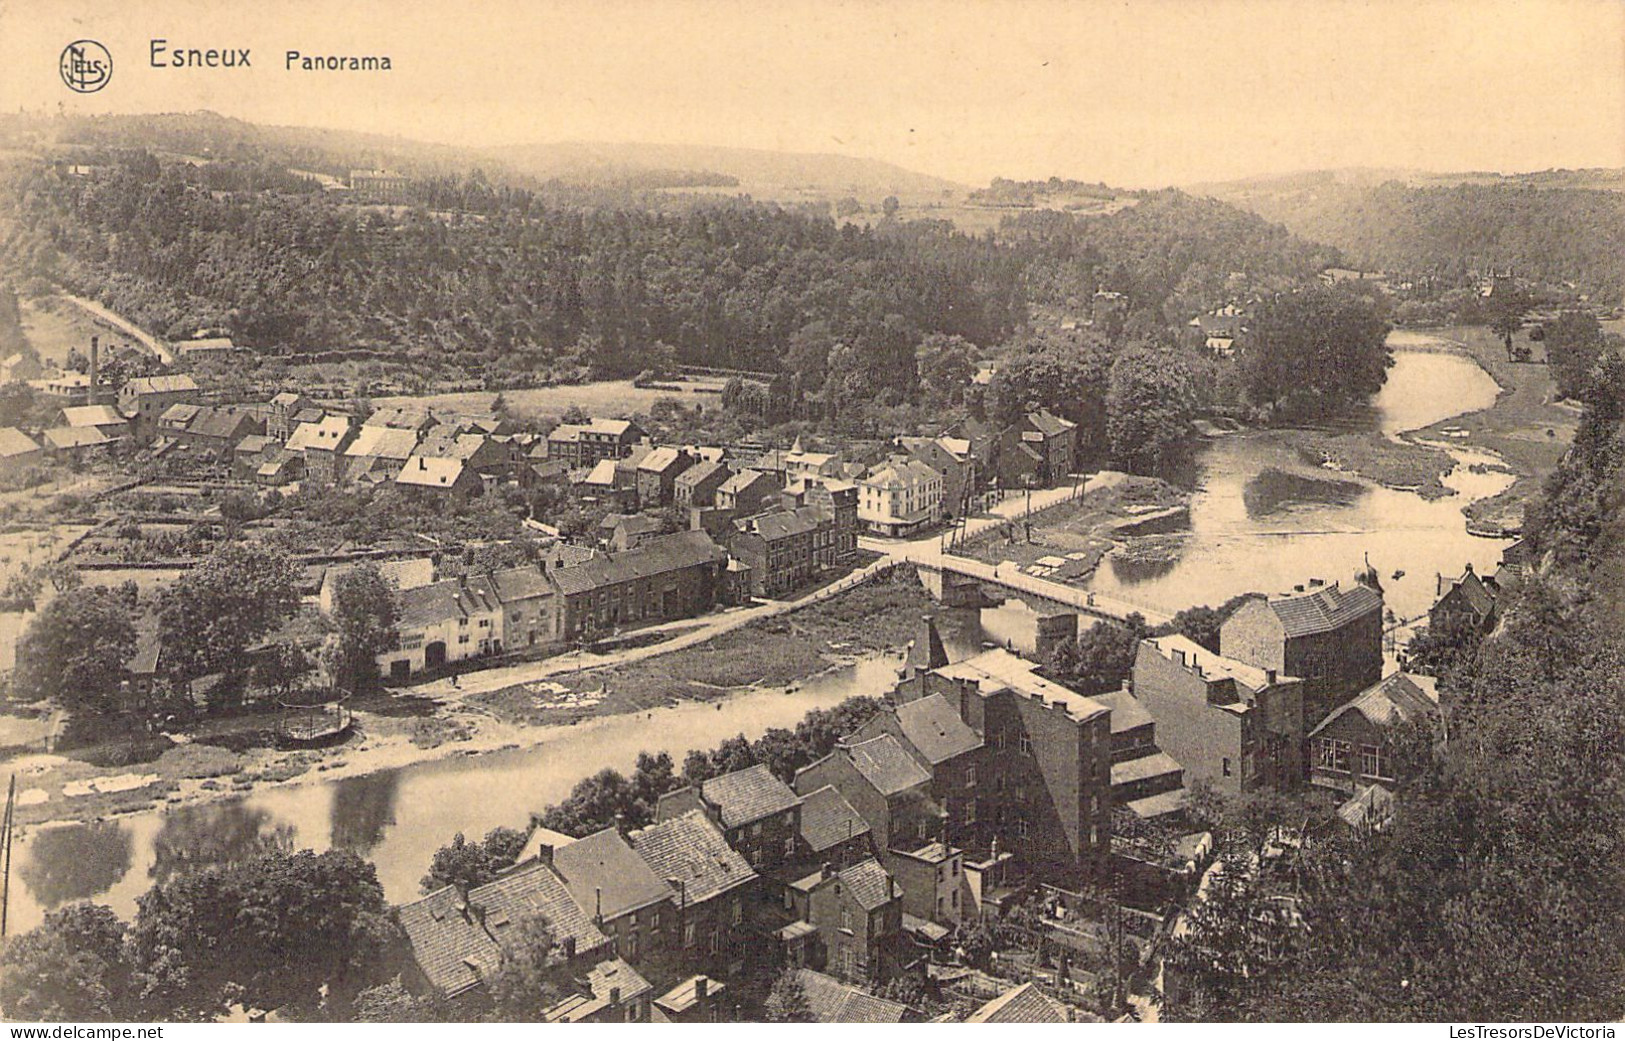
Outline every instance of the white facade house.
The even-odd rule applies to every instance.
[[[900,536],[934,524],[942,518],[944,479],[940,472],[914,459],[894,459],[858,482],[858,520],[874,533],[889,536]]]

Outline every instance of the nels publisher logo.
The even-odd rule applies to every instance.
[[[94,40],[79,40],[68,45],[62,53],[59,63],[60,74],[65,84],[71,89],[80,93],[90,93],[98,91],[107,85],[112,75],[112,58],[104,46]]]

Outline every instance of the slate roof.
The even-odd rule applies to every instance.
[[[607,947],[608,941],[572,899],[563,882],[548,867],[540,864],[514,871],[468,892],[466,912],[463,897],[455,887],[448,887],[398,908],[398,916],[412,946],[414,958],[430,982],[450,997],[476,987],[501,961],[500,937],[518,918],[539,912],[547,916],[559,942],[573,938],[579,954]],[[485,909],[484,924],[474,912],[476,908]]]
[[[458,434],[452,433],[436,434],[432,432],[418,446],[415,454],[430,457],[464,460],[470,459],[484,447],[487,440],[485,435],[473,433]]]
[[[1301,594],[1290,594],[1270,599],[1268,603],[1280,620],[1288,638],[1331,631],[1342,627],[1373,611],[1381,611],[1382,597],[1367,586],[1356,584],[1345,591],[1335,583]]]
[[[687,456],[676,448],[666,447],[661,447],[655,449],[644,456],[637,466],[640,471],[660,474],[668,471],[674,466],[687,460]]]
[[[1404,673],[1396,671],[1360,693],[1334,710],[1309,733],[1311,737],[1326,729],[1336,720],[1349,711],[1358,712],[1375,725],[1384,727],[1437,712],[1436,704],[1419,685]]]
[[[954,706],[941,693],[917,699],[896,708],[897,719],[905,737],[933,766],[980,747],[983,743],[979,735],[962,720]]]
[[[893,795],[930,781],[930,775],[907,752],[891,734],[884,734],[870,740],[847,746],[845,751],[860,774],[883,795]]]
[[[727,474],[732,473],[725,464],[719,461],[702,461],[686,470],[676,478],[676,485],[692,488],[714,479],[720,474]]]
[[[179,426],[183,428],[203,407],[197,404],[176,402],[170,405],[160,416],[160,423],[170,426]]]
[[[277,394],[271,399],[270,403],[285,408],[297,404],[301,401],[303,396],[296,392],[285,391]]]
[[[89,447],[111,443],[110,439],[97,427],[56,427],[45,430],[42,435],[49,447],[58,450]]]
[[[848,888],[849,895],[868,913],[882,907],[901,896],[901,891],[892,877],[875,858],[871,857],[838,871],[837,876]]]
[[[336,449],[350,431],[350,421],[344,416],[324,415],[316,421],[299,423],[289,437],[287,446],[290,451],[300,452],[310,449]]]
[[[818,529],[823,513],[816,507],[801,507],[792,511],[777,511],[758,515],[745,522],[759,536],[767,542],[773,542],[811,533]]]
[[[553,590],[548,583],[544,572],[539,567],[529,566],[495,572],[489,576],[499,602],[504,604],[551,595]]]
[[[455,578],[399,592],[399,629],[419,628],[460,617],[497,610],[499,606],[479,584],[465,585]]]
[[[644,542],[634,549],[605,558],[593,559],[577,565],[556,569],[551,575],[560,592],[566,595],[584,593],[611,585],[650,577],[718,560],[721,553],[705,531],[694,530],[658,537]]]
[[[1235,680],[1254,692],[1262,690],[1269,685],[1266,670],[1215,653],[1183,635],[1175,634],[1148,640],[1166,660],[1174,660],[1174,651],[1182,653],[1186,669],[1201,668],[1204,680],[1229,678]]]
[[[854,837],[866,834],[870,831],[868,823],[845,798],[834,785],[827,785],[806,795],[802,801],[800,832],[802,839],[814,853],[820,853]]]
[[[1054,415],[1046,409],[1042,409],[1027,415],[1027,420],[1033,428],[1047,437],[1056,436],[1074,428],[1076,424]]]
[[[633,847],[657,877],[682,880],[681,897],[692,906],[746,883],[757,876],[741,855],[730,847],[717,827],[702,812],[695,810],[650,826],[629,836]]]
[[[421,456],[412,456],[396,478],[396,483],[409,486],[439,488],[453,488],[462,478],[466,468],[463,460],[450,458],[432,458]]]
[[[16,456],[39,451],[40,446],[20,430],[14,427],[0,427],[0,458],[11,458]]]
[[[966,1018],[966,1023],[1038,1023],[1043,1024],[1068,1023],[1072,1020],[1065,1006],[1042,992],[1033,983],[1029,982],[1018,986],[990,1001]]]
[[[584,982],[588,993],[577,993],[564,999],[542,1014],[543,1023],[578,1022],[612,1005],[610,998],[613,991],[620,990],[620,1007],[629,1006],[642,996],[653,991],[652,985],[624,960],[613,958],[596,964],[586,975]]]
[[[1111,710],[1111,732],[1115,735],[1154,723],[1154,718],[1129,691],[1120,689],[1106,694],[1094,695],[1093,699]]]
[[[747,490],[760,481],[766,481],[771,483],[774,488],[778,487],[778,480],[770,474],[759,470],[747,469],[736,473],[720,486],[719,492],[735,495]]]
[[[198,385],[190,375],[182,374],[164,374],[160,375],[131,378],[120,391],[121,396],[154,393],[188,392],[199,390]]]
[[[801,799],[764,765],[760,764],[703,781],[700,792],[706,802],[717,807],[724,828],[739,827],[793,809]]]
[[[1394,796],[1389,790],[1379,785],[1367,785],[1356,794],[1339,806],[1337,813],[1341,819],[1354,828],[1372,827],[1381,829],[1393,815]]]
[[[656,875],[614,827],[610,827],[554,849],[553,858],[554,870],[564,882],[576,904],[589,916],[601,915],[608,920],[675,896],[671,889]]]
[[[698,1002],[697,990],[699,980],[707,981],[707,996],[711,997],[726,990],[724,983],[703,975],[696,975],[680,982],[666,993],[654,1001],[655,1005],[670,1013],[679,1014],[687,1011]]]
[[[996,648],[937,670],[937,674],[946,678],[975,681],[983,694],[991,694],[1004,688],[1050,704],[1062,704],[1074,720],[1081,722],[1107,710],[1101,703],[1038,675],[1032,664],[1001,648]]]
[[[280,446],[276,439],[267,435],[254,434],[243,438],[236,446],[236,452],[242,454],[259,454],[272,445]]]
[[[1182,764],[1165,753],[1160,751],[1151,755],[1116,762],[1111,765],[1111,783],[1115,786],[1182,771]]]
[[[64,424],[76,428],[110,426],[124,426],[128,421],[115,407],[109,405],[68,406],[61,410]]]
[[[907,1010],[905,1005],[875,997],[817,971],[803,968],[797,972],[810,1010],[815,1021],[821,1023],[899,1023]]]
[[[345,450],[346,457],[359,457],[368,456],[400,461],[409,458],[414,452],[419,441],[416,430],[370,425],[361,427],[355,439]]]

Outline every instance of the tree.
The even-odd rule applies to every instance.
[[[129,941],[133,967],[149,1014],[142,1018],[206,1021],[219,1014],[236,994],[246,1003],[267,1007],[314,1002],[325,984],[330,997],[348,995],[373,982],[367,977],[399,934],[373,867],[347,851],[313,852],[267,854],[236,867],[182,874],[156,886],[140,898]]]
[[[763,1017],[766,1022],[785,1023],[810,1023],[816,1021],[797,970],[787,968],[775,981],[765,1001]]]
[[[528,833],[498,826],[489,832],[481,843],[469,843],[461,832],[456,834],[451,843],[437,850],[432,859],[429,874],[422,879],[419,887],[426,895],[452,884],[466,890],[488,883],[515,864],[527,841]]]
[[[77,710],[107,714],[127,709],[118,699],[127,662],[136,650],[137,637],[128,606],[114,590],[103,587],[83,587],[60,594],[42,608],[18,643],[13,681],[15,695],[26,700],[47,699]]]
[[[1441,689],[1447,691],[1464,691],[1472,689],[1478,653],[1485,634],[1467,615],[1451,614],[1443,617],[1438,625],[1431,624],[1417,631],[1405,648],[1404,661],[1408,670],[1437,678]]]
[[[414,996],[401,984],[401,977],[397,976],[386,982],[360,991],[352,1004],[354,1018],[357,1022],[372,1023],[419,1023],[448,1021],[450,1011],[436,994]]]
[[[989,389],[990,414],[1000,426],[1017,422],[1031,408],[1045,408],[1079,425],[1080,447],[1087,450],[1099,448],[1105,435],[1104,413],[1112,358],[1110,346],[1097,336],[1075,332],[1047,334],[1027,340],[1000,359]]]
[[[1248,600],[1262,596],[1256,593],[1244,593],[1230,598],[1217,608],[1201,605],[1179,611],[1170,622],[1155,629],[1151,635],[1157,636],[1180,634],[1216,654],[1220,652],[1220,635],[1223,624]]]
[[[1522,328],[1523,318],[1532,304],[1526,293],[1518,290],[1509,283],[1501,283],[1496,286],[1487,306],[1489,328],[1494,334],[1501,337],[1509,360],[1514,360],[1513,337]]]
[[[47,914],[41,925],[26,933],[9,938],[0,949],[0,1006],[11,1021],[71,1020],[97,1022],[133,1019],[128,967],[123,955],[124,925],[108,906],[75,904]]]
[[[395,590],[384,578],[376,565],[369,562],[343,572],[334,583],[331,621],[337,636],[338,655],[336,685],[342,689],[357,690],[377,677],[376,657],[394,648],[399,620],[399,609]]]
[[[299,572],[288,554],[260,544],[231,544],[222,547],[175,582],[164,594],[159,617],[167,654],[182,677],[237,669],[247,649],[291,616],[299,604]]]
[[[305,677],[312,671],[313,663],[305,652],[297,643],[287,640],[278,640],[272,644],[260,658],[253,671],[254,680],[257,685],[274,693],[279,699],[287,700]]]
[[[1196,396],[1193,371],[1185,356],[1174,349],[1141,345],[1124,350],[1113,363],[1105,405],[1107,438],[1112,458],[1116,466],[1134,473],[1152,475],[1163,473],[1187,454],[1191,438]]]
[[[1131,672],[1140,642],[1147,632],[1144,620],[1138,613],[1132,615],[1122,624],[1102,620],[1080,633],[1076,641],[1062,644],[1049,666],[1060,682],[1086,695],[1106,693],[1118,689]]]
[[[926,404],[938,407],[957,407],[962,401],[965,388],[975,373],[977,348],[963,337],[933,333],[922,339],[916,349],[916,365],[922,398]]]
[[[631,783],[618,771],[606,767],[597,773],[579,781],[562,803],[548,808],[541,816],[540,822],[543,827],[566,834],[580,836],[614,825],[618,819],[627,822],[636,811],[637,803]]]
[[[1318,419],[1333,416],[1376,393],[1384,384],[1394,356],[1386,344],[1387,325],[1368,299],[1322,287],[1314,287],[1276,295],[1259,306],[1251,330],[1239,342],[1239,362],[1251,402],[1292,418]]]
[[[1560,396],[1577,399],[1584,391],[1589,373],[1604,351],[1604,334],[1595,316],[1588,311],[1568,310],[1547,326],[1543,341],[1553,381]]]
[[[487,986],[498,1020],[508,1022],[540,1022],[544,1014],[569,993],[568,964],[558,949],[557,936],[549,918],[538,912],[517,919],[505,930],[500,961]],[[484,914],[483,909],[476,909],[475,914]]]

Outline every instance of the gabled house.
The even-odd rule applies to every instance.
[[[978,462],[973,452],[970,439],[942,437],[898,437],[898,444],[915,460],[931,468],[943,476],[943,514],[948,517],[962,517],[973,511],[981,479]]]
[[[393,482],[416,451],[420,436],[418,430],[375,425],[361,427],[343,450],[343,476],[353,482],[375,474]]]
[[[1358,581],[1345,589],[1335,582],[1329,585],[1316,578],[1286,594],[1248,600],[1221,625],[1220,655],[1284,676],[1294,676],[1303,679],[1303,726],[1310,730],[1335,707],[1382,678],[1383,597],[1380,591]]]
[[[897,1023],[904,1021],[909,1009],[900,1003],[876,997],[858,988],[844,983],[828,975],[809,968],[796,970],[813,1022],[828,1024]]]
[[[677,893],[677,940],[669,947],[682,957],[727,967],[729,973],[737,972],[744,966],[744,909],[757,881],[757,874],[739,853],[729,846],[716,824],[696,809],[630,833],[630,843],[652,872]]]
[[[721,461],[703,460],[681,473],[675,480],[673,499],[676,505],[684,509],[695,507],[709,507],[714,505],[717,491],[734,473]]]
[[[889,704],[859,728],[853,736],[859,742],[888,734],[897,739],[914,760],[931,775],[930,792],[933,799],[946,813],[949,840],[961,838],[954,834],[955,823],[966,820],[967,804],[975,799],[978,775],[987,776],[986,767],[978,768],[985,752],[982,737],[962,720],[956,705],[943,695],[935,694],[898,704]]]
[[[664,820],[698,809],[723,831],[725,840],[759,871],[796,858],[802,800],[791,788],[776,777],[766,765],[761,764],[708,779],[697,786],[688,786],[660,796],[655,819]]]
[[[640,508],[647,509],[667,505],[673,502],[677,478],[696,463],[696,459],[681,449],[663,446],[650,451],[637,465],[637,491]]]
[[[903,910],[903,889],[877,859],[871,857],[837,870],[827,864],[788,886],[792,914],[813,927],[813,934],[799,929],[796,944],[787,951],[790,966],[819,968],[845,981],[883,980],[897,974]]]
[[[551,864],[574,900],[611,942],[616,956],[635,964],[644,957],[663,951],[677,940],[675,893],[647,864],[614,826],[551,849]],[[548,860],[547,847],[539,847],[542,861]]]
[[[726,555],[704,531],[687,531],[650,539],[634,549],[547,572],[554,589],[554,638],[571,641],[586,633],[607,634],[618,627],[692,617],[716,606]]]
[[[1000,486],[1008,490],[1030,486],[1050,486],[1064,482],[1077,466],[1078,444],[1077,425],[1043,409],[1024,415],[1020,421],[1000,432],[996,450],[996,469]]]
[[[645,435],[641,428],[632,421],[601,418],[596,417],[584,424],[561,424],[547,435],[548,457],[564,459],[571,468],[589,468],[603,460],[613,460],[625,457]]]
[[[121,387],[118,394],[118,410],[131,421],[134,436],[141,441],[147,441],[156,434],[159,418],[170,405],[180,402],[196,402],[200,395],[199,386],[189,374],[167,374],[132,378]]]
[[[1460,578],[1448,580],[1443,576],[1436,576],[1436,601],[1429,611],[1429,626],[1436,630],[1460,624],[1480,633],[1487,633],[1494,628],[1498,616],[1497,603],[1500,590],[1493,579],[1486,580],[1478,576],[1469,562]]]
[[[344,454],[357,437],[357,430],[349,416],[324,413],[317,421],[300,423],[295,427],[287,445],[288,450],[303,457],[306,471],[315,482],[328,487],[344,476],[345,470],[342,464]]]
[[[872,533],[897,538],[937,523],[943,516],[943,478],[940,473],[915,459],[899,457],[876,469],[858,482],[858,519]]]
[[[39,444],[16,427],[0,427],[0,475],[13,476],[32,466],[41,464],[44,459],[44,454]]]
[[[716,493],[715,504],[718,508],[730,511],[736,516],[745,516],[760,512],[765,504],[779,493],[782,486],[781,481],[770,473],[757,469],[746,469],[734,474],[720,485]]]
[[[840,869],[876,853],[871,838],[871,830],[867,822],[832,783],[808,792],[801,800],[798,850],[802,858],[809,864],[828,864]]]
[[[827,557],[833,546],[834,534],[830,516],[816,507],[802,507],[794,510],[777,510],[736,521],[736,531],[727,537],[727,546],[734,557],[750,568],[749,587],[753,596],[781,597],[811,582],[819,574],[821,557]]]
[[[501,651],[502,606],[487,584],[450,579],[398,593],[397,647],[378,656],[379,669],[392,679],[404,679],[418,672]]]
[[[1309,734],[1310,780],[1312,784],[1354,796],[1365,786],[1376,785],[1392,790],[1399,778],[1393,740],[1395,728],[1409,722],[1435,723],[1440,717],[1435,694],[1431,695],[1418,678],[1396,671],[1328,714]]]
[[[550,864],[534,863],[514,869],[486,884],[465,891],[449,886],[398,908],[396,914],[410,945],[413,963],[409,981],[410,989],[431,989],[456,1004],[481,1007],[490,999],[484,989],[501,965],[504,947],[512,942],[522,923],[531,916],[545,916],[555,937],[554,960],[559,978],[568,982],[569,994],[542,1015],[546,1022],[613,1021],[647,1022],[652,987],[627,964],[613,955],[611,942],[580,909]]]
[[[476,471],[461,460],[450,458],[433,458],[415,454],[406,461],[394,482],[397,487],[417,494],[469,498],[483,494],[484,482]]]

